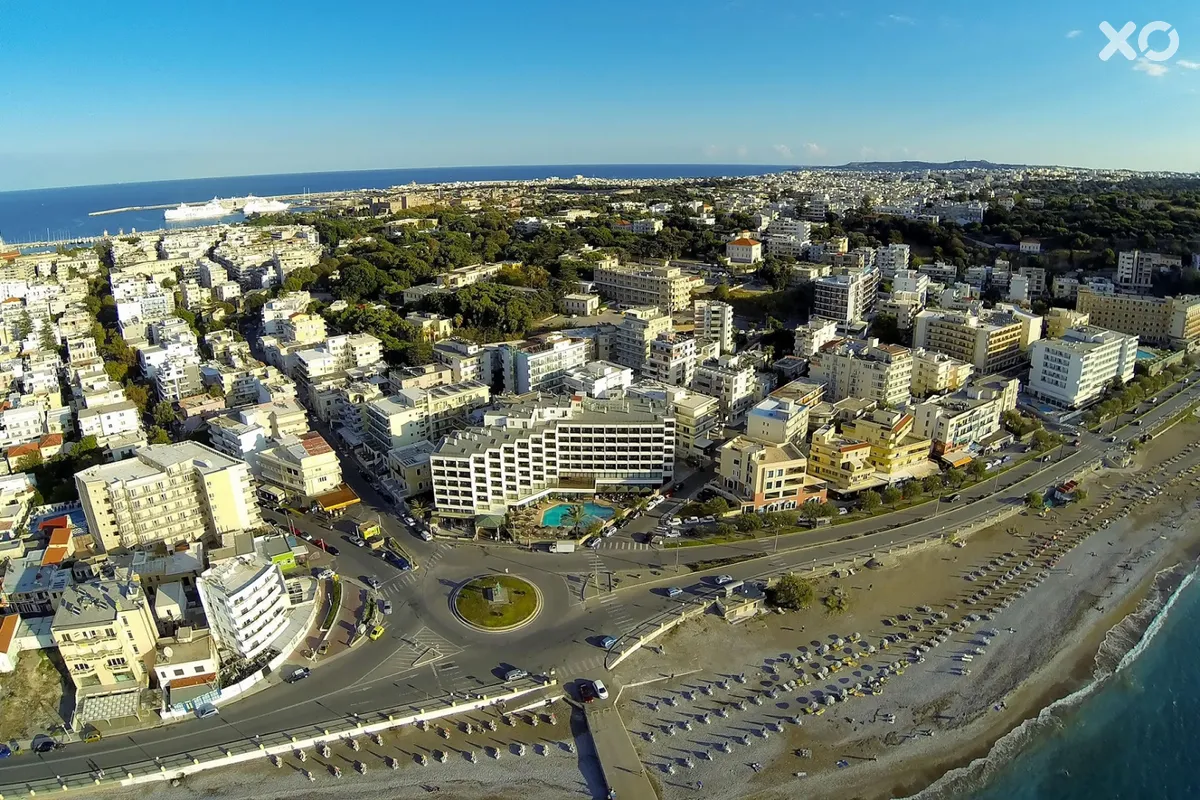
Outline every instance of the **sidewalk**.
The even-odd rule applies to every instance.
[[[616,798],[652,798],[656,795],[622,719],[614,705],[597,706],[592,704],[585,708],[585,716],[608,789],[614,792]]]

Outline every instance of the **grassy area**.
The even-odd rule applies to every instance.
[[[477,577],[459,589],[454,600],[457,613],[464,619],[472,624],[485,628],[501,629],[522,623],[532,618],[538,609],[539,600],[535,588],[525,580],[509,575]],[[507,591],[507,602],[494,604],[485,595],[485,590],[498,585]]]
[[[325,617],[322,627],[323,631],[331,628],[340,610],[342,591],[342,585],[339,577],[335,575],[332,579],[333,587],[330,597],[330,607]]]
[[[65,679],[44,651],[27,651],[20,654],[14,672],[5,675],[0,684],[0,740],[6,741],[12,738],[24,739],[61,722],[58,712],[63,695]]]
[[[692,572],[698,572],[733,565],[754,559],[763,557],[766,554],[748,554],[721,559],[717,559],[695,562],[687,565]]]

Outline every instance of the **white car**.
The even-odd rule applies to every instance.
[[[605,700],[608,698],[609,694],[607,689],[602,681],[597,679],[592,681],[592,687],[598,700]]]
[[[433,534],[427,530],[421,530],[419,533],[419,537],[424,541],[428,542],[433,540]]]
[[[334,573],[332,569],[328,568],[324,568],[317,572],[316,577],[320,580],[326,580],[330,579],[334,577]]]
[[[678,529],[670,529],[662,534],[667,538],[672,539],[677,538],[681,538],[682,534]]]
[[[699,517],[692,516],[685,519],[683,522],[690,525],[699,523],[700,520]]]
[[[715,581],[717,585],[722,586],[733,582],[734,578],[731,576],[726,574],[716,576]]]

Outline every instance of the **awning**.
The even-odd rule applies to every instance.
[[[476,517],[475,524],[476,528],[494,529],[497,530],[504,526],[505,518],[501,515],[480,515]]]
[[[964,451],[957,451],[945,454],[940,457],[938,461],[951,468],[959,468],[971,462],[973,458],[970,454]]]
[[[314,503],[319,506],[322,511],[329,512],[340,511],[360,502],[360,498],[347,484],[343,484],[337,489],[314,498]]]

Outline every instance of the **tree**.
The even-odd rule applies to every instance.
[[[55,334],[52,323],[47,318],[43,323],[39,332],[39,346],[44,350],[48,352],[53,352],[59,349],[59,342]]]
[[[223,386],[219,383],[214,383],[209,385],[206,392],[208,396],[215,399],[225,397],[225,392]]]
[[[869,513],[873,513],[881,507],[883,502],[882,498],[879,493],[873,490],[867,490],[860,495],[859,502],[859,508]]]
[[[1078,502],[1083,502],[1087,500],[1088,494],[1087,490],[1083,486],[1078,486],[1074,493],[1075,500]]]
[[[922,486],[917,480],[911,480],[904,483],[902,487],[902,496],[907,500],[912,500],[919,496],[922,492]]]
[[[20,340],[25,340],[32,334],[33,328],[33,324],[27,309],[22,309],[17,321],[17,329]]]
[[[811,583],[798,577],[792,573],[787,573],[781,577],[775,585],[770,588],[770,602],[777,607],[793,610],[798,610],[810,607],[815,597],[814,589]]]
[[[118,361],[104,361],[104,368],[109,378],[117,382],[121,382],[127,377],[129,370],[128,365]]]
[[[872,320],[869,330],[871,336],[878,338],[882,342],[888,344],[904,344],[906,339],[899,326],[897,318],[893,315],[880,313]]]
[[[962,485],[966,477],[965,473],[960,469],[952,468],[946,472],[946,481],[952,486],[957,487]]]
[[[987,473],[988,469],[986,462],[979,459],[974,459],[968,466],[968,471],[973,479],[976,481],[982,480]]]
[[[1044,496],[1042,492],[1038,491],[1031,491],[1026,497],[1026,503],[1031,509],[1038,510],[1044,507]]]
[[[565,516],[565,521],[568,522],[573,532],[576,532],[586,518],[586,512],[585,507],[581,504],[572,504],[569,508]]]
[[[171,403],[167,401],[161,401],[155,404],[152,414],[155,424],[163,429],[168,429],[173,425],[176,420],[176,412]]]
[[[894,508],[903,496],[901,490],[893,486],[889,486],[884,489],[881,496],[882,502]]]
[[[407,503],[408,508],[413,517],[418,520],[422,520],[426,517],[428,509],[427,505],[423,502],[419,500],[409,500]]]
[[[16,464],[16,472],[31,472],[35,470],[43,464],[43,457],[40,450],[33,450],[35,451],[21,457]]]
[[[157,426],[152,426],[149,431],[148,440],[148,444],[170,444],[171,440],[170,437],[165,430]]]
[[[135,383],[129,382],[124,385],[125,394],[127,399],[135,404],[141,414],[145,413],[149,403],[149,393],[147,389]]]

